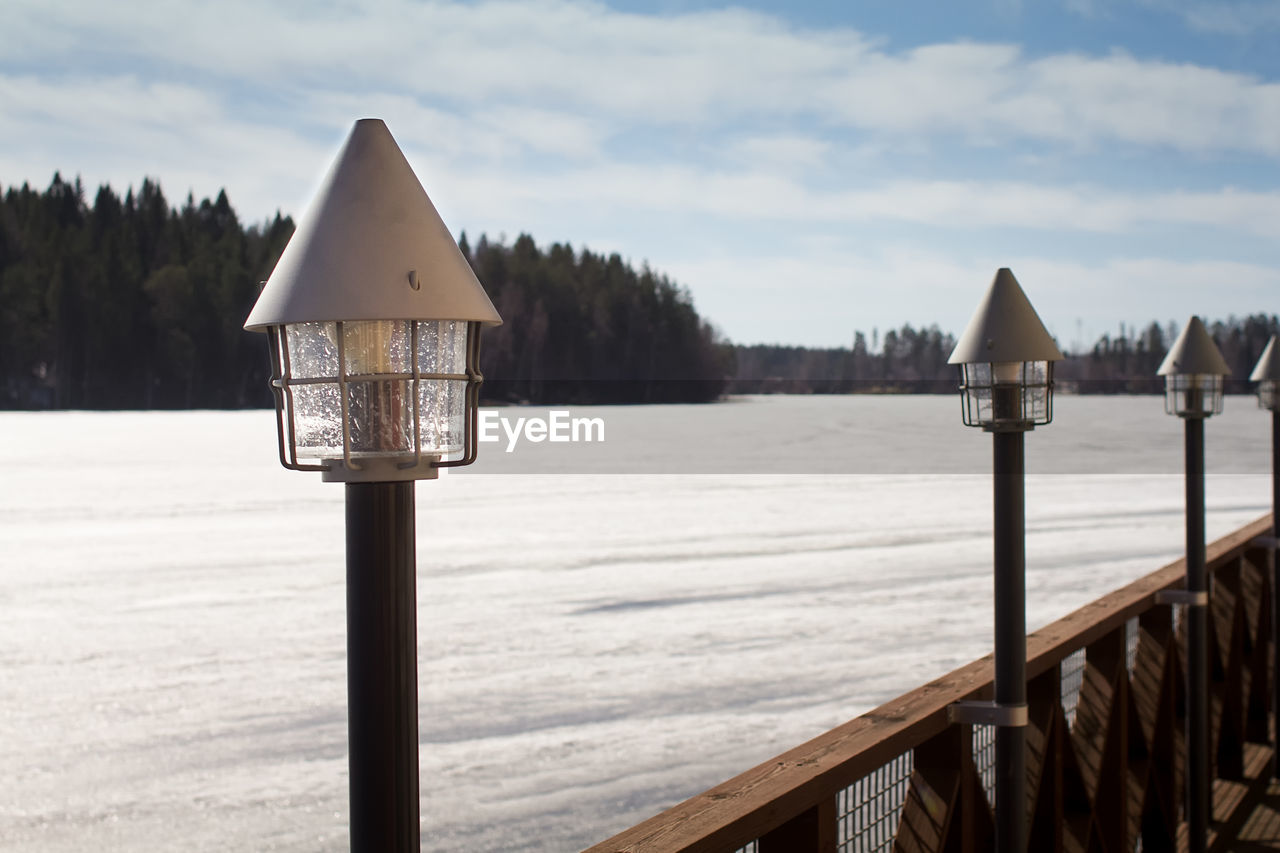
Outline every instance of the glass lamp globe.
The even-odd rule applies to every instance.
[[[1194,374],[1170,373],[1166,375],[1165,412],[1169,414],[1187,418],[1202,418],[1221,413],[1223,409],[1225,376],[1210,373]]]
[[[1030,361],[1026,362],[982,362],[962,364],[962,418],[965,425],[981,427],[990,431],[1030,429],[1037,425],[1048,424],[1052,419],[1052,361]]]
[[[1275,412],[1280,410],[1280,380],[1269,379],[1260,381],[1257,390],[1257,394],[1260,408],[1266,409]]]
[[[363,471],[382,478],[404,479],[402,473],[421,466],[444,467],[474,461],[479,387],[478,353],[480,326],[478,322],[397,320],[391,321],[307,322],[268,327],[282,461],[287,468],[351,474]],[[431,476],[420,469],[416,477]]]

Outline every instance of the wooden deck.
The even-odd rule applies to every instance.
[[[1245,746],[1242,778],[1238,780],[1215,780],[1213,788],[1213,819],[1209,833],[1209,850],[1218,853],[1236,851],[1280,850],[1280,784],[1271,779],[1273,750],[1269,745],[1250,743]],[[1179,826],[1178,849],[1184,852],[1187,848],[1185,834],[1186,824]]]
[[[1031,853],[1134,850],[1141,837],[1145,853],[1186,848],[1182,822],[1185,635],[1173,609],[1159,600],[1161,591],[1182,588],[1186,568],[1181,559],[1095,601],[1028,636],[1028,817]],[[990,655],[922,686],[590,848],[589,853],[731,853],[746,847],[761,853],[837,853],[841,850],[886,849],[872,839],[888,833],[893,853],[981,853],[991,847],[994,821],[976,761],[973,727],[952,722],[947,709],[955,702],[991,698],[992,665]],[[1209,622],[1211,763],[1214,774],[1210,851],[1280,850],[1280,785],[1272,782],[1272,594],[1269,514],[1208,545],[1205,563],[1213,579]],[[866,782],[866,800],[855,793]]]
[[[1247,853],[1251,851],[1280,850],[1280,783],[1273,780],[1266,786],[1265,793],[1243,825],[1236,840],[1223,849]]]

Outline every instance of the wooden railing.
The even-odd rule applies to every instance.
[[[730,853],[744,849],[762,853],[873,853],[877,851],[979,851],[991,847],[993,817],[979,767],[986,750],[975,750],[975,727],[948,723],[947,706],[964,699],[991,699],[992,663],[990,655],[924,685],[589,849],[588,853]],[[1031,851],[1091,850],[1132,851],[1141,837],[1144,851],[1175,850],[1181,825],[1185,686],[1182,621],[1172,606],[1155,603],[1158,591],[1183,587],[1184,564],[1181,559],[1074,612],[1028,637],[1028,820]],[[1211,751],[1214,804],[1211,844],[1225,848],[1269,770],[1272,750],[1269,744],[1271,597],[1267,548],[1254,540],[1271,533],[1270,514],[1209,545],[1206,560],[1212,578],[1210,607]]]

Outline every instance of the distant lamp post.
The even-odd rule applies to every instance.
[[[1204,447],[1204,419],[1222,411],[1225,378],[1231,371],[1200,318],[1193,315],[1156,372],[1166,378],[1165,411],[1185,420],[1186,566],[1185,590],[1165,595],[1163,600],[1186,605],[1188,672],[1186,740],[1187,815],[1190,853],[1202,853],[1206,848],[1210,809],[1208,726],[1208,653],[1207,618],[1209,598],[1205,560]]]
[[[1272,535],[1267,545],[1271,555],[1273,648],[1280,649],[1280,575],[1277,571],[1276,549],[1280,535],[1280,347],[1277,336],[1272,336],[1262,353],[1249,379],[1260,384],[1257,388],[1259,407],[1272,411],[1273,511],[1273,522]],[[1280,653],[1273,660],[1273,710],[1280,714]],[[1273,776],[1280,779],[1280,754],[1273,764]]]
[[[1250,380],[1258,383],[1257,390],[1259,407],[1273,412],[1280,416],[1280,348],[1277,344],[1280,336],[1273,335],[1264,349],[1250,376]]]
[[[997,274],[948,361],[961,367],[962,418],[966,425],[980,427],[994,435],[994,591],[995,651],[994,703],[966,702],[951,706],[951,718],[958,722],[996,725],[996,850],[1003,853],[1025,850],[1027,842],[1026,726],[1028,721],[1026,689],[1024,433],[1052,419],[1052,366],[1063,357],[1010,270],[1002,267]]]
[[[281,463],[289,469],[321,472],[324,480],[346,483],[348,681],[351,849],[357,853],[405,853],[419,850],[414,480],[436,478],[440,468],[471,463],[476,453],[479,328],[502,322],[383,121],[358,120],[252,309],[244,328],[268,333]]]

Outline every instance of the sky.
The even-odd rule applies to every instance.
[[[687,288],[699,312],[733,342],[848,346],[856,332],[932,325],[959,334],[998,267],[1011,267],[1051,332],[1070,350],[1133,326],[1280,312],[1280,0],[956,0],[661,2],[337,0],[223,0],[217,4],[145,0],[6,0],[0,15],[0,186],[47,187],[55,171],[119,191],[152,176],[175,204],[225,191],[243,221],[253,224],[281,212],[298,217],[356,118],[384,118],[452,232],[512,241],[520,233],[645,263]]]

